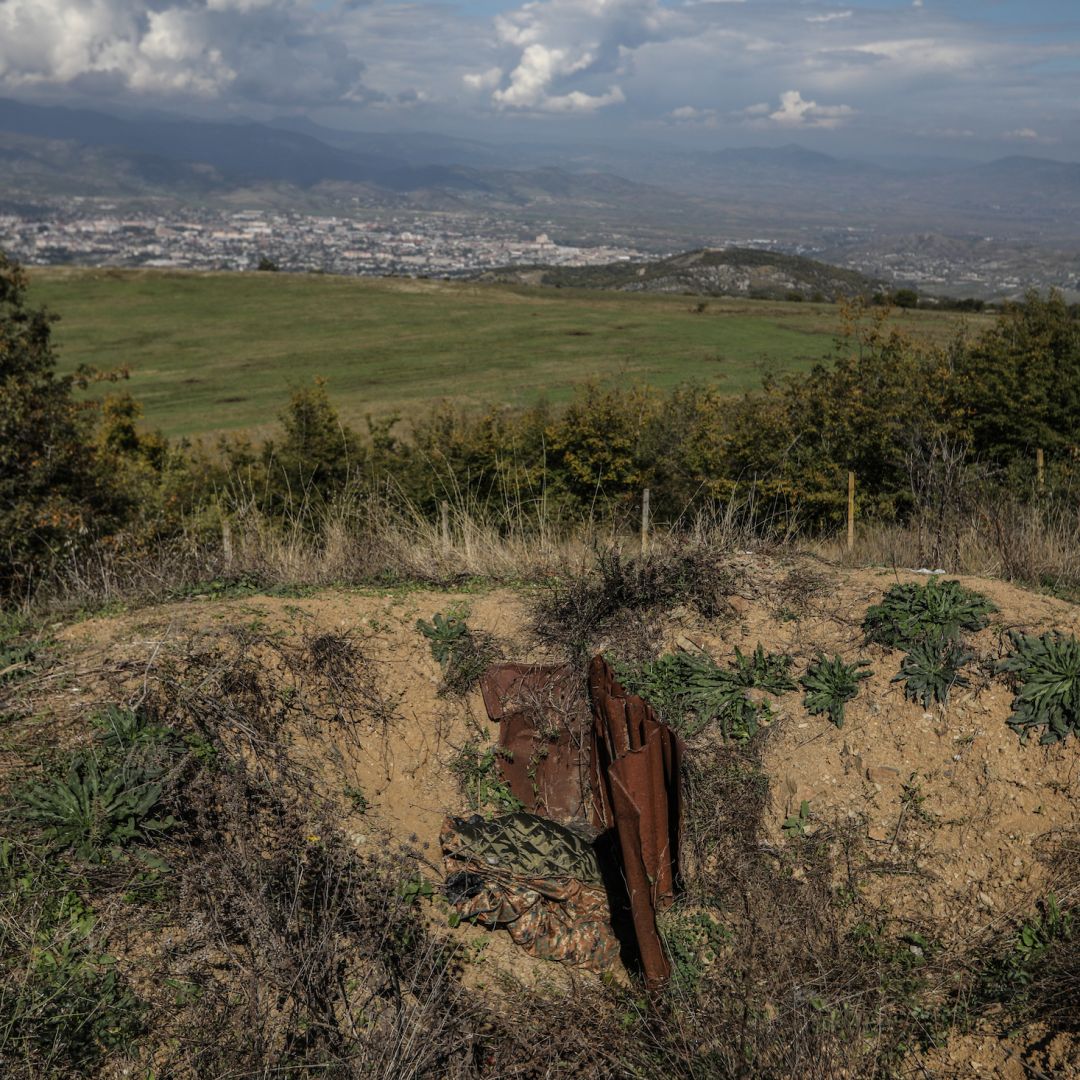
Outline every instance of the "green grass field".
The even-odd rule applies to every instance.
[[[291,389],[321,376],[344,419],[357,423],[365,414],[398,411],[406,419],[436,399],[447,398],[472,404],[567,400],[581,382],[593,378],[608,384],[642,382],[665,388],[690,379],[712,382],[733,395],[756,386],[766,371],[800,371],[831,355],[840,312],[831,305],[712,299],[703,315],[694,312],[696,298],[405,280],[260,273],[203,274],[156,271],[34,269],[29,298],[62,316],[54,331],[64,371],[86,362],[100,368],[130,367],[129,391],[143,403],[147,423],[173,437],[239,429],[263,430],[275,421]],[[954,332],[957,316],[907,311],[898,322],[919,335],[941,340]]]

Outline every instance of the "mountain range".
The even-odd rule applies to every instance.
[[[507,212],[566,228],[575,240],[611,229],[644,246],[690,246],[717,234],[735,237],[768,227],[772,236],[794,243],[809,228],[871,229],[877,232],[1007,233],[1054,242],[1080,235],[1080,164],[1017,155],[986,163],[942,160],[889,165],[829,155],[797,145],[689,150],[681,146],[630,147],[501,145],[431,133],[371,133],[328,129],[306,119],[282,118],[268,123],[211,121],[167,114],[113,114],[101,111],[0,99],[0,207],[69,195],[190,200],[247,198],[305,209],[326,208],[347,198],[365,205],[403,205],[418,209]]]

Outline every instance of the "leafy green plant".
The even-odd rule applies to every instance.
[[[450,769],[457,778],[471,810],[478,812],[490,810],[500,813],[511,813],[523,809],[523,804],[514,795],[499,773],[498,759],[508,752],[493,744],[483,745],[478,740],[470,739],[450,763]]]
[[[783,822],[782,829],[789,838],[805,835],[810,818],[809,801],[802,800],[797,815],[791,815]]]
[[[979,631],[988,624],[988,616],[998,609],[989,599],[963,586],[955,580],[932,580],[924,586],[916,584],[897,584],[890,588],[880,603],[869,608],[862,625],[867,641],[895,648],[910,649],[916,644],[956,639],[964,631]]]
[[[1030,969],[1043,958],[1056,942],[1070,940],[1074,929],[1072,911],[1062,911],[1055,895],[1050,893],[1035,916],[1020,926],[1014,945],[1015,960],[1023,981],[1030,981]]]
[[[1080,642],[1074,637],[1055,632],[1034,636],[1012,631],[1010,635],[1014,651],[997,665],[997,671],[1013,675],[1017,685],[1017,691],[1012,703],[1013,712],[1007,723],[1020,735],[1023,743],[1035,731],[1041,728],[1040,744],[1051,744],[1066,739],[1069,734],[1080,736]]]
[[[1055,951],[1073,941],[1077,930],[1074,912],[1062,909],[1055,895],[1051,893],[1038,906],[1036,912],[1019,926],[1009,948],[991,962],[983,973],[978,993],[986,1001],[1006,1001],[1014,1005],[1036,979],[1041,969],[1052,960]]]
[[[467,624],[467,611],[455,611],[445,615],[437,612],[430,623],[422,619],[417,621],[415,628],[428,639],[432,655],[439,663],[443,672],[443,689],[452,693],[464,693],[471,688],[491,663],[495,655],[491,642],[485,635],[479,635],[470,630]]]
[[[30,645],[25,643],[0,641],[0,685],[17,680],[28,673],[35,658],[35,649]]]
[[[132,842],[172,828],[177,822],[172,816],[152,817],[161,797],[162,787],[157,769],[121,765],[103,769],[95,755],[83,754],[73,758],[65,775],[30,784],[17,793],[16,815],[41,830],[41,837],[56,849],[71,849],[81,858],[97,863]]]
[[[353,785],[346,785],[342,792],[350,803],[356,813],[361,814],[365,814],[370,807],[369,801],[360,787]]]
[[[0,844],[0,1066],[32,1063],[24,1075],[87,1075],[109,1050],[130,1044],[142,1028],[142,1006],[116,969],[114,957],[100,950],[96,917],[68,879],[22,847],[3,840]]]
[[[731,940],[731,934],[710,911],[686,911],[677,906],[660,914],[657,919],[657,926],[672,968],[671,990],[677,993],[696,994],[707,971],[717,961],[724,945]]]
[[[871,671],[865,669],[870,665],[865,661],[858,661],[853,664],[846,664],[838,654],[830,660],[820,655],[809,667],[800,681],[805,691],[804,704],[811,716],[826,713],[837,728],[843,727],[845,703],[857,695],[860,681],[870,677]]]
[[[938,639],[924,641],[914,645],[902,662],[899,673],[891,681],[903,681],[905,696],[911,701],[920,701],[925,709],[933,702],[945,703],[953,686],[968,686],[968,680],[960,673],[960,669],[973,658],[973,654],[954,640]]]
[[[745,692],[749,689],[762,689],[775,694],[796,687],[788,673],[792,658],[781,654],[766,654],[760,643],[753,654],[746,656],[736,648],[733,663],[729,668],[722,668],[706,653],[683,650],[640,665],[632,665],[613,659],[612,663],[620,682],[628,691],[639,695],[649,702],[663,719],[686,736],[696,735],[714,722],[718,724],[724,738],[744,742],[758,731],[761,720],[772,714],[768,703],[752,701]]]
[[[92,722],[99,732],[98,743],[107,753],[123,755],[132,751],[162,747],[183,750],[183,744],[174,730],[167,726],[159,724],[144,711],[110,704],[93,715]]]
[[[454,651],[462,647],[468,635],[468,629],[465,617],[436,613],[430,623],[422,619],[417,620],[416,629],[428,639],[432,655],[443,668],[451,661]]]
[[[736,645],[732,667],[733,677],[738,684],[745,687],[762,689],[773,694],[778,694],[795,689],[796,685],[789,674],[793,658],[786,654],[765,653],[760,641],[752,654],[746,657]]]
[[[399,898],[408,906],[415,904],[422,898],[429,899],[435,894],[431,883],[418,874],[402,883],[399,890]]]

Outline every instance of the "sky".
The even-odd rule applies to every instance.
[[[1080,160],[1080,0],[637,0],[416,0],[0,0],[0,94],[26,100],[100,107],[147,107],[221,118],[301,115],[330,126],[372,130],[422,129],[497,141],[608,141],[715,147],[792,143],[833,151],[990,157],[1016,153]]]

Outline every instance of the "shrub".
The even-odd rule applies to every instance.
[[[95,916],[69,881],[52,870],[31,851],[4,840],[0,844],[0,1063],[13,1075],[84,1076],[111,1050],[127,1046],[142,1029],[142,1006],[117,970],[114,957],[100,951]]]
[[[0,597],[9,597],[26,589],[62,555],[81,545],[111,516],[113,495],[92,447],[93,413],[74,399],[75,387],[86,382],[88,372],[58,378],[51,336],[52,317],[43,310],[30,310],[25,303],[26,278],[21,269],[0,254],[0,538]]]
[[[496,657],[494,643],[489,636],[472,631],[467,625],[467,610],[461,610],[445,616],[436,612],[431,623],[421,619],[416,622],[416,629],[428,639],[432,655],[439,663],[443,672],[442,692],[462,695],[470,690]]]
[[[845,703],[857,695],[860,681],[870,677],[871,671],[862,669],[868,667],[868,662],[860,661],[847,665],[839,655],[830,660],[820,655],[809,667],[800,682],[805,691],[804,704],[811,716],[827,712],[832,723],[838,728],[843,727]]]
[[[467,742],[450,763],[450,769],[457,779],[468,806],[474,812],[496,812],[502,814],[523,810],[523,805],[514,795],[499,773],[498,762],[500,755],[508,752],[493,744],[485,745],[475,739]]]
[[[1080,644],[1075,637],[1053,632],[1038,637],[1010,631],[1014,652],[998,664],[997,670],[1012,675],[1017,685],[1017,692],[1012,704],[1013,711],[1008,723],[1020,736],[1023,743],[1034,732],[1042,728],[1039,743],[1050,744],[1064,740],[1071,734],[1080,736]]]

